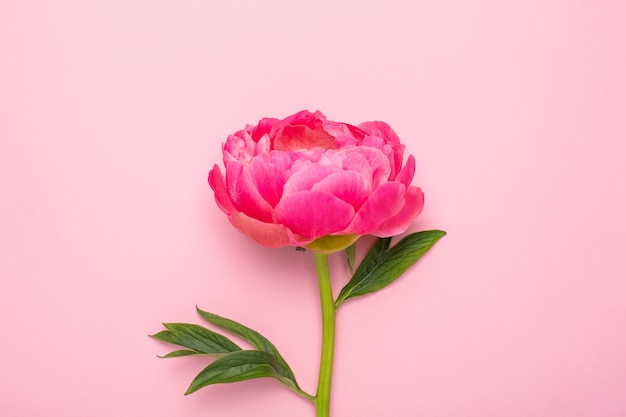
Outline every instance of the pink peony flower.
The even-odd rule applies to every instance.
[[[214,192],[217,203],[235,227],[261,245],[268,247],[303,246],[313,250],[328,252],[344,249],[361,236],[369,234],[384,238],[402,233],[422,210],[424,199],[421,189],[410,184],[414,176],[415,160],[411,154],[402,168],[404,147],[393,130],[385,122],[365,122],[356,127],[348,124],[330,121],[320,112],[301,111],[283,120],[264,118],[255,126],[250,126],[229,136],[223,147],[224,176],[216,164],[209,174],[209,183]]]

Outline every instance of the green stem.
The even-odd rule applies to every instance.
[[[315,259],[319,285],[322,314],[323,333],[322,336],[322,348],[317,392],[314,400],[316,408],[316,417],[329,417],[330,405],[330,396],[332,377],[332,371],[334,352],[335,328],[335,309],[333,296],[330,281],[330,277],[328,265],[328,255],[315,252]]]

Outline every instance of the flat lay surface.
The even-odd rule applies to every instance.
[[[149,337],[164,321],[202,323],[194,307],[232,318],[261,332],[278,347],[306,391],[315,391],[320,349],[319,304],[312,252],[262,248],[233,228],[217,206],[206,178],[215,163],[220,164],[227,135],[267,117],[282,118],[303,109],[322,111],[330,119],[353,124],[380,119],[391,125],[417,163],[413,183],[425,192],[424,210],[408,230],[444,229],[449,233],[399,280],[377,294],[347,301],[338,312],[332,411],[333,416],[614,417],[626,415],[626,219],[626,114],[626,3],[618,1],[457,1],[438,2],[322,1],[315,3],[291,1],[3,1],[0,5],[0,273],[0,414],[10,416],[314,416],[312,405],[269,378],[204,388],[189,396],[182,395],[206,358],[158,359],[171,348]],[[343,255],[330,255],[331,278],[336,292],[349,280]],[[362,256],[371,238],[359,240],[358,256]]]

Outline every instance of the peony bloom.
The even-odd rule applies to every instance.
[[[348,124],[330,121],[320,112],[302,111],[283,120],[264,118],[255,126],[248,125],[245,129],[230,135],[223,147],[224,176],[216,164],[209,174],[209,183],[214,192],[217,203],[235,227],[261,245],[268,247],[303,246],[313,250],[330,252],[343,249],[363,235],[370,234],[380,237],[392,236],[404,232],[412,221],[422,210],[424,199],[421,189],[411,185],[415,169],[415,159],[409,155],[406,165],[402,167],[404,147],[393,130],[385,122],[365,122],[356,127]]]

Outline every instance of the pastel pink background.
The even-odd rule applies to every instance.
[[[171,348],[146,336],[161,329],[161,321],[199,322],[194,305],[243,322],[267,335],[280,348],[306,390],[314,392],[319,354],[320,321],[312,254],[260,248],[230,226],[215,204],[205,177],[214,163],[221,161],[221,144],[228,134],[264,116],[284,117],[301,109],[322,110],[329,118],[354,123],[376,119],[390,122],[417,160],[416,180],[426,193],[426,209],[410,230],[441,228],[450,233],[418,265],[381,293],[346,303],[339,313],[333,416],[610,417],[626,416],[626,3],[622,1],[244,1],[42,1],[2,0],[0,7],[0,297],[0,414],[4,416],[289,416],[314,416],[313,406],[272,380],[260,380],[208,388],[184,398],[184,391],[204,359],[159,360]],[[348,275],[340,255],[330,258],[337,290]]]

